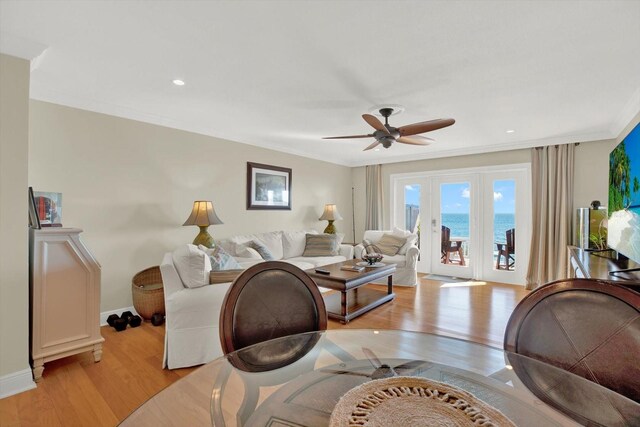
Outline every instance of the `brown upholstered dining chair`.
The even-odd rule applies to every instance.
[[[514,257],[516,248],[515,243],[515,229],[512,228],[506,231],[506,243],[496,243],[497,247],[498,255],[497,253],[496,269],[500,270],[502,266],[501,262],[501,257],[504,257],[504,269],[507,270],[511,269],[515,264],[515,259]]]
[[[462,241],[458,241],[452,242],[450,235],[450,228],[443,225],[441,227],[441,261],[445,264],[449,264],[453,261],[449,258],[451,253],[458,253],[459,264],[463,266],[465,265],[463,250],[462,245]]]
[[[315,282],[301,269],[288,263],[279,261],[266,261],[249,268],[234,280],[223,300],[219,325],[219,333],[223,352],[227,355],[229,363],[247,374],[241,376],[245,389],[237,421],[238,425],[244,425],[257,407],[260,387],[279,384],[285,381],[279,368],[297,363],[297,367],[290,375],[297,375],[314,369],[314,357],[304,357],[314,350],[320,335],[304,332],[324,331],[327,327],[327,313],[322,296]],[[288,339],[277,340],[267,346],[250,347],[255,344],[291,335],[297,335]],[[222,409],[214,406],[212,416],[221,425]],[[251,373],[272,371],[273,375],[262,376],[259,384]],[[224,377],[230,374],[230,369],[225,369],[219,376],[216,386],[224,384]],[[228,354],[250,346],[240,354]]]
[[[515,309],[507,325],[504,341],[504,350],[539,360],[595,382],[636,402],[640,402],[640,293],[615,283],[588,279],[572,279],[553,282],[534,290],[521,301]],[[582,401],[573,393],[561,386],[562,380],[558,378],[541,378],[537,370],[513,365],[514,370],[521,380],[539,397],[558,408],[582,406],[576,413],[596,410],[599,404],[608,405],[607,398],[600,401]]]
[[[248,269],[235,279],[223,300],[219,326],[221,345],[225,354],[271,339],[307,332],[327,330],[327,313],[322,296],[315,282],[301,269],[288,263],[279,261],[269,261],[260,263]],[[288,361],[301,349],[288,343],[281,349],[273,348],[279,354],[259,355],[261,364],[267,358],[272,365]],[[273,369],[265,364],[264,369]]]

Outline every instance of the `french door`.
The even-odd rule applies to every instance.
[[[477,238],[478,216],[478,182],[477,175],[447,175],[433,177],[431,181],[432,195],[432,205],[430,222],[431,228],[431,273],[464,278],[473,278],[478,252]]]
[[[530,234],[530,171],[528,165],[513,165],[507,167],[443,172],[392,176],[392,225],[414,232],[419,234],[420,257],[418,263],[419,272],[473,279],[524,285],[528,266]]]

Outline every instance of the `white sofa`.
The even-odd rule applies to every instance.
[[[206,363],[222,355],[218,329],[221,304],[231,283],[214,284],[195,288],[186,287],[181,279],[174,263],[172,253],[166,253],[160,266],[164,287],[164,291],[166,318],[163,366],[172,369],[197,365]],[[239,258],[235,252],[236,244],[256,239],[264,243],[279,260],[291,263],[304,270],[346,260],[353,258],[353,245],[341,245],[339,255],[323,257],[303,257],[305,232],[283,232],[279,231],[254,235],[239,236],[217,242],[239,262],[242,268],[247,268],[264,260],[252,258]]]
[[[419,254],[419,248],[413,243],[406,248],[401,249],[399,253],[393,256],[384,256],[383,262],[393,263],[397,264],[396,271],[393,276],[393,281],[394,285],[405,286],[415,286],[417,282],[417,262]],[[369,241],[373,244],[377,243],[384,234],[392,234],[398,237],[403,231],[396,229],[383,231],[377,230],[368,230],[364,232],[364,239]],[[363,244],[358,244],[355,248],[355,258],[362,258],[363,253],[366,253]],[[373,283],[378,283],[387,284],[387,278],[377,281]],[[410,233],[405,233],[404,236],[408,237]]]

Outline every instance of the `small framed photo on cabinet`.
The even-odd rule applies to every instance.
[[[62,193],[48,192],[41,192],[35,191],[34,196],[36,210],[41,227],[62,227]]]

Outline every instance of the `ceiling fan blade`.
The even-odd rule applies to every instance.
[[[363,114],[362,116],[365,121],[376,130],[384,132],[388,135],[390,135],[390,132],[380,120],[374,116],[370,114]]]
[[[406,136],[419,134],[432,131],[453,125],[456,120],[449,118],[447,119],[439,119],[428,121],[416,123],[400,127],[398,130],[401,136]]]
[[[365,355],[374,368],[378,368],[382,367],[382,363],[374,353],[373,351],[368,348],[363,347],[362,350]]]
[[[431,366],[431,364],[425,361],[421,360],[412,360],[410,361],[394,367],[395,370],[415,370],[422,367],[426,367]]]
[[[401,143],[415,145],[428,145],[434,140],[430,138],[423,137],[418,135],[413,135],[411,136],[402,136],[397,138],[396,141]]]
[[[362,151],[365,151],[370,150],[374,148],[381,143],[377,139],[376,141],[367,147]]]
[[[326,137],[321,138],[323,139],[349,139],[364,138],[371,137],[375,136],[372,134],[368,134],[370,135],[356,135],[346,136]]]

